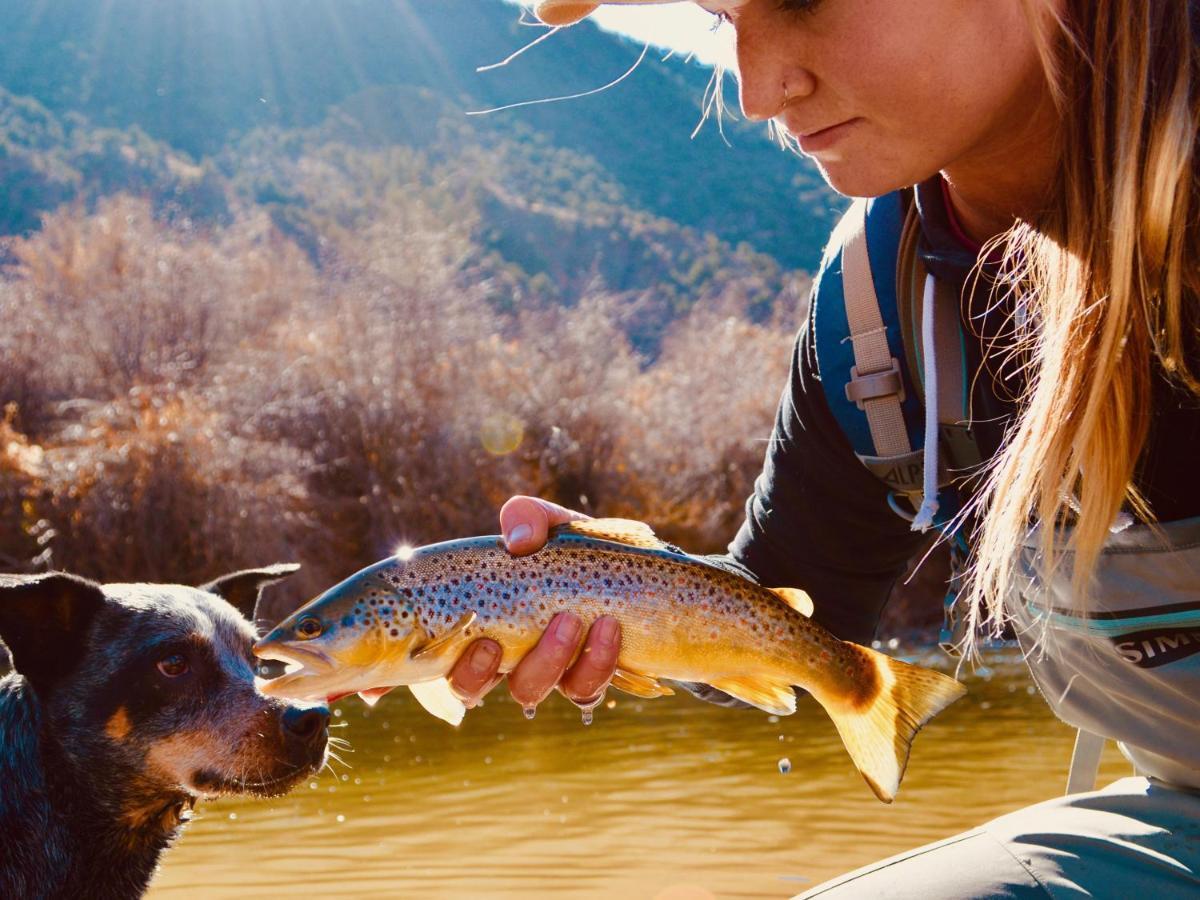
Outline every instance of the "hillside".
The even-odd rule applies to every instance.
[[[120,143],[136,145],[141,180],[131,180],[156,195],[161,189],[186,210],[218,215],[224,207],[206,161],[222,158],[228,175],[248,146],[289,143],[292,156],[330,140],[371,148],[394,146],[427,149],[506,147],[506,156],[525,171],[498,173],[507,196],[576,210],[594,200],[711,234],[730,247],[746,244],[788,268],[813,268],[838,204],[811,167],[770,143],[761,126],[727,123],[728,148],[711,124],[691,140],[709,70],[680,60],[658,61],[653,54],[620,86],[597,96],[467,119],[464,111],[594,88],[630,67],[642,48],[585,24],[563,32],[501,69],[479,74],[475,67],[498,61],[532,38],[513,6],[494,0],[179,0],[170,3],[0,0],[7,35],[0,61],[0,87],[12,94],[0,116],[0,175],[5,196],[4,230],[28,231],[32,211],[46,210],[78,193],[104,194],[115,170],[132,168]],[[21,164],[30,139],[13,126],[13,106],[27,103],[21,125],[35,130],[53,159]],[[519,160],[522,147],[539,145],[538,163]]]

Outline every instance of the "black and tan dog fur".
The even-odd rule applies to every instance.
[[[164,850],[175,839],[197,800],[233,793],[280,795],[323,764],[326,751],[328,714],[324,707],[303,707],[264,697],[254,689],[253,629],[249,621],[261,588],[293,572],[296,566],[279,566],[233,574],[201,588],[150,584],[102,585],[68,575],[0,576],[0,636],[10,649],[15,672],[0,680],[0,898],[124,898],[142,895]]]

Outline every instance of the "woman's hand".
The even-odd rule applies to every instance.
[[[556,687],[572,701],[582,706],[590,706],[603,695],[615,671],[620,648],[620,626],[615,618],[608,616],[598,618],[584,636],[581,620],[569,613],[558,613],[551,621],[538,643],[508,675],[510,693],[526,710],[535,707]],[[517,496],[506,501],[500,512],[501,527],[508,550],[516,555],[531,554],[545,545],[550,527],[572,521],[587,520],[588,516],[537,498]],[[503,677],[497,674],[501,652],[497,642],[484,638],[471,643],[450,672],[449,681],[453,689],[468,706],[474,706]],[[582,641],[583,649],[575,663],[568,668]]]

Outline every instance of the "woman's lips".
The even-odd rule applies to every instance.
[[[804,132],[785,126],[789,132],[796,140],[802,152],[809,155],[814,155],[831,148],[844,138],[851,129],[860,119],[853,118],[821,129]]]

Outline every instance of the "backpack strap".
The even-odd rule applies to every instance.
[[[961,301],[954,286],[938,279],[935,283],[934,336],[938,376],[937,381],[939,434],[942,451],[939,468],[939,486],[948,487],[959,477],[976,469],[983,462],[970,422],[970,381],[967,367]],[[920,233],[919,219],[914,210],[906,221],[901,238],[897,276],[898,301],[908,370],[912,372],[921,405],[925,404],[924,367],[924,342],[921,335],[920,306],[915,299],[921,297],[928,272],[918,252]]]
[[[900,495],[920,495],[922,479],[921,412],[917,393],[908,373],[896,298],[896,272],[900,233],[912,199],[899,192],[868,200],[855,201],[833,234],[814,289],[812,328],[820,378],[830,410],[857,457],[878,478]]]
[[[1079,728],[1071,759],[1066,794],[1094,791],[1102,755],[1106,740],[1103,736]]]
[[[843,247],[844,301],[855,365],[850,368],[850,379],[844,386],[846,398],[864,412],[867,417],[876,457],[908,457],[912,451],[901,405],[904,393],[899,360],[893,355],[871,271],[866,228],[866,203],[855,203],[850,213],[850,224]]]

